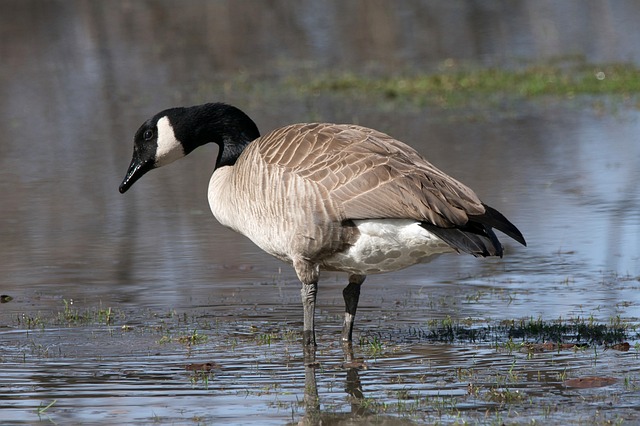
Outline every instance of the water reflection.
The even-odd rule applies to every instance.
[[[305,348],[304,361],[305,376],[304,399],[304,415],[297,424],[304,425],[337,424],[342,420],[346,420],[362,422],[366,421],[366,417],[374,414],[366,409],[363,391],[359,373],[360,369],[366,368],[366,364],[362,361],[355,358],[352,343],[343,343],[342,347],[344,356],[344,362],[342,366],[346,371],[346,377],[344,389],[347,395],[347,399],[350,403],[350,411],[345,413],[322,412],[316,377],[316,371],[320,366],[316,359],[316,350],[311,348]],[[382,420],[381,416],[376,416],[377,423]],[[393,418],[395,424],[397,420]]]

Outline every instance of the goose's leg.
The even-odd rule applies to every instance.
[[[319,266],[315,265],[308,261],[303,259],[298,259],[293,262],[294,268],[302,284],[301,292],[301,296],[303,307],[303,343],[305,347],[311,345],[316,346],[314,322],[315,306],[317,290],[317,286],[319,275]]]
[[[303,308],[304,321],[303,330],[303,344],[306,346],[311,345],[316,346],[314,321],[316,296],[317,292],[317,282],[313,282],[308,284],[303,283],[301,293]]]
[[[343,296],[345,303],[345,316],[343,325],[342,338],[342,342],[352,342],[352,334],[355,317],[359,299],[361,285],[364,281],[366,277],[365,275],[356,275],[354,274],[349,276],[349,284],[343,291]]]

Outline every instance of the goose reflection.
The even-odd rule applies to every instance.
[[[367,417],[370,413],[363,404],[364,396],[359,371],[366,369],[366,364],[363,360],[359,360],[354,357],[353,347],[350,342],[344,342],[343,348],[344,361],[342,365],[346,370],[345,390],[351,403],[351,412],[343,413],[330,412],[322,413],[317,384],[316,371],[320,366],[316,358],[315,348],[309,347],[305,349],[304,355],[305,377],[304,400],[305,415],[299,420],[298,425],[335,425],[344,423],[357,424],[359,420],[368,425]]]

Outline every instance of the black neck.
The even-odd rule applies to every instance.
[[[210,103],[202,105],[184,108],[176,108],[171,120],[175,130],[177,139],[181,141],[187,154],[202,145],[213,142],[219,145],[219,150],[216,162],[216,168],[229,165],[233,165],[249,143],[258,138],[260,134],[256,125],[246,114],[237,108],[221,103]]]

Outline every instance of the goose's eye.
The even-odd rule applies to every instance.
[[[146,130],[143,134],[143,135],[144,140],[148,140],[147,141],[153,138],[153,131],[151,130]]]

